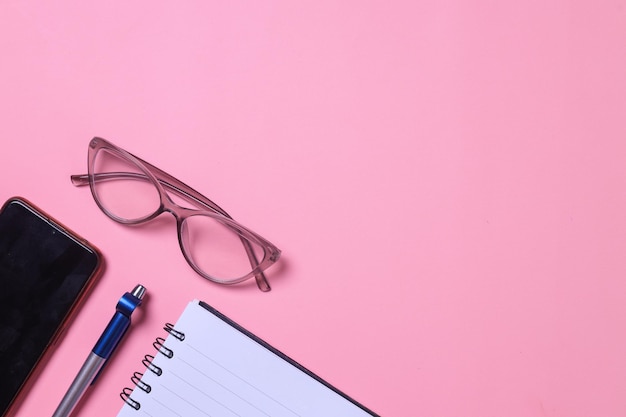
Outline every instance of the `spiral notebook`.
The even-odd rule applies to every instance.
[[[237,416],[308,417],[333,416],[352,417],[377,415],[237,324],[204,302],[195,300],[188,304],[175,325],[166,324],[164,330],[168,333],[166,338],[157,337],[153,344],[154,350],[143,359],[144,371],[133,374],[131,380],[134,386],[123,390],[121,396],[125,403],[117,417],[136,417],[141,416],[156,417],[175,416],[194,417]]]

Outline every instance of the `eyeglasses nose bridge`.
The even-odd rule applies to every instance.
[[[167,212],[173,215],[176,220],[178,227],[179,231],[182,230],[183,224],[186,219],[191,216],[197,213],[198,210],[182,206],[173,201],[170,196],[166,193],[164,198],[162,200],[162,212]]]

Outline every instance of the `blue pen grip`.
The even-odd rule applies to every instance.
[[[130,324],[130,318],[119,312],[116,312],[107,326],[105,330],[94,347],[93,352],[94,353],[102,358],[108,359],[112,352],[124,335]]]
[[[117,345],[123,337],[131,322],[130,317],[133,312],[141,303],[141,299],[129,293],[125,293],[119,301],[116,307],[116,312],[109,323],[93,349],[93,353],[105,359],[108,359]]]

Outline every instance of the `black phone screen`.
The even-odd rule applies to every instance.
[[[0,416],[4,413],[65,320],[75,303],[79,299],[99,265],[99,255],[95,250],[80,242],[63,229],[22,201],[9,200],[0,214]]]

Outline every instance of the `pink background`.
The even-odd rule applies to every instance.
[[[50,415],[109,319],[120,296],[139,282],[147,286],[151,297],[120,350],[80,409],[82,415],[114,416],[123,404],[118,395],[166,322],[175,320],[190,299],[202,298],[375,411],[386,416],[626,416],[626,4],[622,1],[409,1],[133,2],[0,2],[0,174],[2,201],[16,194],[29,199],[100,247],[108,261],[105,273],[20,410],[18,417]],[[173,174],[224,206],[235,218],[281,247],[285,257],[269,274],[274,291],[264,295],[252,284],[229,289],[204,281],[189,269],[178,248],[172,219],[139,229],[116,225],[98,210],[87,188],[73,188],[68,175],[85,172],[88,140],[99,134]]]

